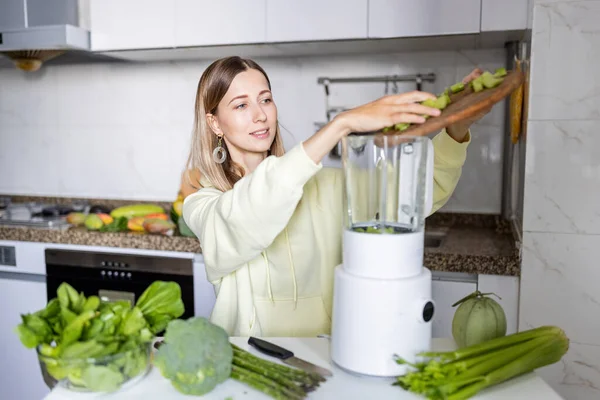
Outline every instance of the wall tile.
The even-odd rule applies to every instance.
[[[71,125],[98,126],[109,124],[133,124],[159,126],[168,126],[182,113],[193,116],[193,107],[181,108],[182,102],[177,100],[183,96],[181,92],[174,89],[183,89],[178,85],[177,70],[167,63],[157,64],[126,65],[114,64],[94,64],[83,67],[76,65],[61,66],[58,75],[58,88],[59,120],[61,124]],[[194,104],[189,91],[187,95],[187,104]],[[190,85],[189,89],[195,87]]]
[[[57,77],[59,75],[55,69],[49,68],[42,69],[34,73],[26,72],[18,70],[14,67],[0,69],[0,125],[5,126],[33,126],[37,127],[56,126],[57,120],[59,95]]]
[[[600,278],[600,269],[597,264],[600,257],[600,235],[586,235],[524,232],[522,265],[521,269],[519,330],[546,325],[555,325],[561,327],[572,341],[582,344],[600,346],[600,319],[595,316],[600,315],[600,289],[598,285]]]
[[[12,126],[0,125],[0,193],[35,193],[52,195],[60,192],[58,181],[59,172],[58,165],[60,161],[60,143],[56,140],[61,134],[56,126],[46,126],[42,129],[34,126]]]
[[[600,234],[600,212],[597,201],[600,197],[600,154],[597,150],[600,146],[597,121],[530,121],[528,126],[524,216],[524,230],[528,231]]]
[[[600,1],[573,1],[537,4],[534,8],[532,47],[532,62],[530,108],[529,120],[600,119],[600,80],[597,73],[597,66],[600,61],[600,30],[598,20],[600,13]]]
[[[600,398],[600,346],[587,345],[571,342],[568,351],[558,363],[539,369],[536,372],[539,376],[551,385],[553,389],[559,393],[565,399],[588,400],[596,400]]]
[[[502,186],[503,142],[503,128],[494,126],[481,124],[474,124],[471,130],[472,134],[472,141],[469,147],[465,164],[463,168],[461,177],[452,196],[441,211],[452,212],[498,213],[501,208]]]
[[[59,152],[57,174],[52,179],[59,187],[60,194],[64,196],[77,196],[94,198],[153,199],[173,201],[177,195],[180,175],[184,168],[189,144],[188,137],[183,135],[184,129],[173,126],[169,128],[134,125],[114,125],[87,127],[76,125],[61,127],[61,145]]]
[[[562,396],[566,399],[594,400],[600,398],[600,339],[597,334],[600,330],[600,323],[596,316],[600,314],[600,291],[597,284],[600,275],[600,271],[597,267],[597,261],[600,256],[600,235],[586,235],[525,232],[524,236],[522,269],[520,286],[519,331],[546,325],[554,325],[563,329],[570,341],[569,350],[558,363],[539,369],[535,371]]]

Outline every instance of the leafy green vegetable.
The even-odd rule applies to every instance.
[[[154,281],[140,297],[136,305],[141,311],[143,315],[149,322],[151,332],[155,334],[161,332],[166,328],[169,321],[178,318],[184,314],[184,305],[181,296],[181,288],[176,282]]]
[[[132,335],[140,331],[147,326],[147,322],[144,317],[141,311],[138,307],[135,307],[130,310],[124,311],[121,322],[119,326],[118,333],[127,336]]]
[[[81,378],[84,384],[93,391],[106,392],[110,392],[118,389],[124,380],[124,376],[119,372],[107,366],[101,366],[91,365],[84,369]]]
[[[169,323],[166,330],[163,343],[157,351],[154,364],[179,392],[190,395],[204,395],[229,378],[232,367],[233,352],[226,331],[220,327],[211,323],[206,318],[196,317],[186,321],[174,320]]]
[[[40,344],[39,338],[33,330],[28,327],[23,323],[17,326],[17,332],[22,343],[26,348],[33,348]]]
[[[78,340],[82,333],[84,325],[87,321],[91,320],[95,315],[95,311],[86,311],[74,318],[64,329],[61,336],[61,345],[65,346]]]
[[[65,282],[61,284],[57,290],[57,297],[50,300],[45,308],[30,314],[21,315],[22,322],[15,329],[23,345],[28,348],[37,348],[38,356],[49,374],[57,380],[67,379],[69,384],[81,390],[109,392],[117,389],[126,381],[144,372],[149,364],[151,343],[156,333],[162,331],[170,321],[181,316],[185,312],[181,296],[181,289],[177,283],[157,281],[148,287],[134,306],[127,301],[103,302],[99,297],[94,295],[87,297]]]
[[[108,224],[101,226],[99,229],[100,232],[123,232],[128,230],[127,224],[129,220],[125,217],[116,217],[118,218],[114,218],[112,222]]]
[[[92,296],[88,297],[84,304],[83,309],[83,311],[96,311],[98,308],[100,304],[100,300],[98,296]]]

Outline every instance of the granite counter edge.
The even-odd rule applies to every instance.
[[[195,238],[126,233],[101,233],[78,230],[52,231],[21,227],[0,227],[0,240],[76,245],[122,248],[163,251],[182,252],[201,254],[202,250],[199,241]],[[424,263],[429,269],[439,271],[514,276],[520,276],[520,263],[517,256],[495,255],[490,256],[444,253],[430,253],[426,251],[424,257]]]

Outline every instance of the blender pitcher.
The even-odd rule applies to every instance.
[[[372,278],[399,278],[419,274],[423,264],[424,230],[424,219],[432,210],[433,174],[433,148],[431,140],[426,137],[413,137],[396,133],[353,133],[342,140],[342,159],[345,183],[344,200],[345,209],[344,230],[344,261],[349,273]]]
[[[430,138],[378,132],[363,134],[352,134],[343,139],[342,146],[345,215],[343,235],[343,262],[335,268],[331,337],[331,356],[334,363],[345,371],[372,376],[396,376],[404,374],[408,367],[394,362],[395,354],[410,362],[417,362],[417,354],[430,349],[435,305],[431,297],[432,281],[431,271],[423,265],[424,237],[424,219],[432,210],[433,176],[433,146]]]

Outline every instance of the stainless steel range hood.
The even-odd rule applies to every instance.
[[[69,51],[86,51],[90,49],[89,15],[89,0],[0,0],[0,53],[14,61],[17,67],[27,71],[33,71],[39,69],[43,62]]]

